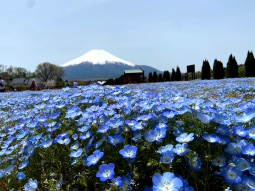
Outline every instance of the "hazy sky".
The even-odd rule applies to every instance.
[[[207,59],[212,67],[215,58],[223,62],[225,67],[230,53],[235,56],[238,64],[244,63],[248,50],[255,51],[255,0],[249,0],[164,0],[0,0],[0,65],[23,67],[33,72],[38,64],[47,61],[59,65],[63,64],[84,54],[93,49],[103,49],[120,58],[138,65],[148,65],[163,71],[172,69],[179,65],[182,72],[186,72],[186,65],[196,64],[196,70],[201,70],[203,60]]]

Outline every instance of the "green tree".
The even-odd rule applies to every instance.
[[[245,76],[248,77],[254,77],[255,75],[255,70],[254,72],[255,68],[255,61],[253,53],[248,51],[247,57],[246,58],[244,66],[245,64]]]
[[[226,73],[226,77],[229,78],[233,78],[238,77],[238,65],[236,61],[235,57],[232,56],[232,53],[229,57],[228,63],[227,64]]]
[[[175,77],[176,81],[181,81],[181,72],[179,67],[177,66]]]
[[[213,73],[213,78],[216,79],[223,79],[224,77],[224,71],[223,64],[222,62],[217,60],[217,59],[214,60]]]
[[[172,68],[171,81],[175,81],[176,79],[176,73],[174,69]]]
[[[153,82],[157,82],[158,80],[158,76],[155,70],[153,73]]]
[[[166,80],[167,71],[164,71],[163,74],[163,81],[167,81]]]
[[[163,77],[161,73],[158,75],[158,80],[159,82],[163,82]]]
[[[43,82],[47,82],[49,80],[54,80],[58,81],[64,74],[64,69],[61,67],[57,65],[52,64],[48,62],[45,62],[38,65],[35,72],[37,77],[43,81]]]
[[[149,82],[153,82],[152,72],[150,72],[149,75],[148,80]]]
[[[211,68],[209,63],[208,60],[205,59],[203,62],[202,69],[202,80],[207,79],[211,79]]]

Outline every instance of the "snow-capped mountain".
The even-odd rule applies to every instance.
[[[63,67],[75,65],[80,64],[86,62],[88,62],[94,64],[100,64],[117,63],[122,63],[130,66],[134,66],[136,65],[131,63],[114,56],[106,51],[104,50],[92,50],[83,55],[62,65],[61,66]]]
[[[117,78],[124,74],[124,70],[128,70],[143,68],[145,73],[145,76],[148,76],[149,72],[153,72],[155,71],[159,73],[162,73],[156,69],[149,66],[143,65],[136,65],[130,62],[121,59],[103,50],[92,50],[81,56],[62,65],[61,65],[64,69],[65,70],[65,74],[64,79],[77,79],[100,78]]]

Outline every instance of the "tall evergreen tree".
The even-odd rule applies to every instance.
[[[149,82],[153,82],[152,72],[151,73],[150,71],[149,76],[148,78]]]
[[[176,79],[176,73],[174,69],[172,68],[171,81],[175,81]]]
[[[179,67],[177,65],[176,74],[176,78],[175,76],[176,80],[177,81],[181,81],[181,72]]]
[[[208,60],[205,59],[203,62],[202,69],[202,80],[207,79],[211,79],[211,68],[209,63]]]
[[[171,80],[170,76],[170,73],[167,69],[166,74],[166,81],[170,81]]]
[[[238,65],[234,56],[231,55],[233,54],[231,54],[228,61],[226,71],[226,77],[229,78],[233,78],[238,77]]]
[[[253,53],[248,51],[247,57],[245,61],[245,76],[248,77],[254,77],[255,75],[255,70],[254,72],[255,68],[255,61]]]
[[[163,82],[163,77],[161,73],[158,75],[158,82]]]
[[[216,79],[223,79],[224,77],[224,71],[223,64],[222,62],[217,60],[217,59],[214,60],[213,73],[213,78]]]
[[[164,71],[163,74],[163,81],[167,81],[166,80],[167,71]]]
[[[155,70],[153,73],[153,82],[157,82],[158,80],[158,76]]]

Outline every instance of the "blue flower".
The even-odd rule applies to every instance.
[[[28,159],[27,159],[23,161],[19,164],[19,165],[18,169],[22,169],[26,167],[29,163]]]
[[[220,135],[218,136],[220,140],[218,142],[219,144],[224,145],[229,143],[230,142],[230,138],[228,137],[222,136],[224,135]]]
[[[87,166],[94,165],[101,159],[104,154],[104,152],[100,152],[100,150],[95,150],[92,155],[88,156],[87,159],[88,163],[87,161]]]
[[[160,156],[160,161],[165,164],[170,164],[173,160],[175,156],[175,154],[171,151],[165,151],[167,152],[163,152],[161,158]]]
[[[101,181],[104,181],[108,179],[112,179],[114,176],[115,175],[114,170],[115,165],[112,163],[108,164],[103,164],[99,166],[99,170],[96,175],[96,177],[99,177]]]
[[[247,161],[243,158],[239,158],[236,162],[235,164],[237,168],[238,167],[241,171],[244,171],[250,168],[250,165],[248,161]]]
[[[213,134],[204,133],[203,136],[204,139],[211,143],[215,143],[219,141],[220,139],[217,135]]]
[[[13,170],[15,167],[15,165],[10,165],[4,170],[5,174],[6,175],[10,175]]]
[[[41,143],[41,145],[43,148],[47,148],[52,144],[53,140],[54,139],[50,139],[48,140],[47,140]]]
[[[133,133],[134,137],[131,139],[134,140],[136,142],[137,142],[141,139],[142,135],[142,132],[135,132]]]
[[[197,117],[202,123],[207,124],[210,122],[211,118],[209,115],[204,114],[201,112],[197,112]]]
[[[241,126],[233,126],[233,132],[237,135],[241,137],[246,137],[246,136],[248,133],[248,131]]]
[[[121,186],[122,182],[121,178],[119,175],[117,178],[113,178],[112,181],[111,185],[112,184],[113,184],[117,186],[117,187]]]
[[[224,167],[226,164],[226,159],[224,155],[220,155],[218,156],[212,160],[212,164],[215,166]]]
[[[224,149],[224,151],[232,155],[233,155],[237,156],[242,154],[242,149],[240,145],[241,144],[233,143],[229,143],[227,147],[227,148]]]
[[[149,130],[149,131],[144,133],[144,136],[147,141],[151,142],[155,141],[157,136],[155,131],[153,130]]]
[[[2,169],[0,169],[0,178],[4,177],[5,173],[6,172]]]
[[[255,146],[251,143],[248,144],[242,147],[242,153],[249,156],[254,156],[255,154]]]
[[[228,126],[222,125],[221,125],[216,128],[216,132],[221,134],[222,135],[228,135],[230,132],[228,128],[226,127]]]
[[[21,180],[25,178],[25,174],[22,172],[18,172],[18,174],[16,176],[18,180]]]
[[[255,189],[255,177],[254,176],[250,176],[250,177],[246,175],[243,176],[243,181],[245,185],[246,185],[251,189]]]
[[[188,146],[188,144],[186,143],[182,143],[184,144],[177,144],[173,150],[173,153],[174,151],[177,155],[182,156],[186,153],[190,151],[191,150],[187,148]]]
[[[242,174],[241,170],[238,168],[236,168],[232,166],[228,165],[227,167],[223,168],[222,172],[221,173],[221,174],[227,182],[228,184],[239,183],[241,182],[241,178]]]
[[[28,142],[28,143],[25,147],[24,149],[26,157],[27,156],[32,155],[34,151],[34,146],[32,142]]]
[[[169,144],[165,146],[161,146],[158,150],[157,152],[161,154],[164,152],[168,151],[172,151],[173,149],[173,145]]]
[[[183,185],[183,184],[182,180],[174,175],[175,174],[170,172],[166,172],[162,175],[158,173],[155,173],[152,178],[153,184],[153,191],[165,191],[169,190],[178,191]]]
[[[191,160],[188,158],[187,157],[189,167],[190,169],[194,169],[195,171],[199,171],[201,169],[202,161],[200,158],[195,155],[196,156],[193,156]]]
[[[166,134],[167,128],[155,128],[154,131],[156,135],[155,140],[158,141],[159,141],[166,136]]]
[[[25,191],[35,191],[38,186],[37,180],[33,180],[30,178],[26,184],[24,186]]]
[[[186,134],[188,133],[183,133],[175,139],[177,140],[175,141],[181,142],[179,143],[189,142],[193,140],[194,138],[194,133]]]
[[[72,157],[76,158],[80,156],[81,156],[81,155],[83,151],[82,147],[81,149],[80,147],[79,149],[76,150],[78,151],[73,151],[70,153],[70,157]]]
[[[115,135],[109,136],[107,137],[109,138],[107,142],[113,145],[119,144],[123,142],[124,138],[122,135],[118,134],[113,134]]]
[[[78,135],[76,133],[72,135],[72,137],[75,141],[76,140],[78,139]]]
[[[128,145],[124,145],[124,149],[122,149],[118,152],[125,158],[135,158],[137,153],[137,147],[135,146]]]

